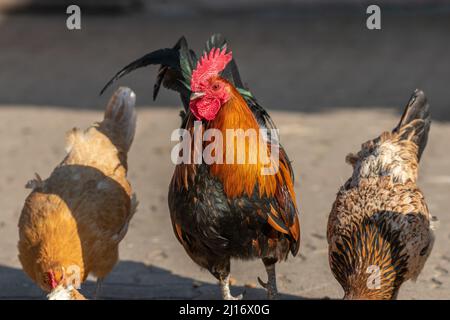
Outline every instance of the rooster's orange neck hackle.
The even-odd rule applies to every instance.
[[[295,199],[293,184],[289,174],[288,169],[284,162],[274,163],[272,157],[267,164],[262,162],[270,157],[270,143],[264,141],[261,137],[260,127],[255,117],[242,96],[232,84],[218,75],[232,59],[232,52],[226,52],[226,48],[221,50],[216,48],[207,53],[201,58],[192,74],[191,85],[192,96],[189,107],[195,118],[205,122],[205,129],[217,129],[221,131],[224,145],[222,163],[215,163],[210,166],[210,173],[218,178],[223,184],[225,193],[231,198],[239,197],[245,194],[250,196],[256,191],[262,196],[274,196],[277,188],[277,182],[285,181],[293,199]],[[244,134],[248,132],[256,134],[252,137],[246,138],[243,146],[239,146],[237,134],[228,139],[227,130],[238,130]],[[241,151],[245,154],[244,163],[237,163],[237,156]],[[264,174],[264,168],[269,167],[276,168],[273,174]],[[226,158],[227,153],[234,155],[233,160],[229,164]],[[194,120],[191,116],[188,126],[192,127]],[[237,150],[238,146],[245,149]]]

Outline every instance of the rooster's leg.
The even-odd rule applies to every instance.
[[[220,277],[220,285],[221,289],[222,297],[224,300],[242,300],[243,296],[243,294],[241,294],[235,297],[231,295],[230,288],[230,275],[229,273],[224,277]]]
[[[276,276],[275,265],[277,261],[277,259],[269,258],[262,258],[263,262],[265,266],[268,277],[268,279],[267,283],[264,283],[258,276],[258,280],[261,285],[267,290],[269,299],[276,299],[278,295],[278,293],[276,281]]]
[[[219,261],[216,260],[213,266],[209,268],[210,272],[219,280],[223,300],[240,300],[243,298],[243,294],[238,295],[240,296],[235,297],[231,295],[230,286],[230,259]]]
[[[103,278],[97,278],[96,284],[96,288],[94,298],[96,300],[98,300],[100,296],[102,284],[103,282]]]

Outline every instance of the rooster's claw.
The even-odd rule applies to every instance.
[[[259,276],[258,279],[257,277],[259,283],[263,288],[268,289],[268,283],[263,282]]]

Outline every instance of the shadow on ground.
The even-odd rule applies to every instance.
[[[181,299],[185,300],[200,299],[220,299],[219,286],[214,284],[198,281],[194,279],[176,275],[168,270],[134,261],[120,261],[113,271],[105,280],[102,289],[100,299]],[[4,266],[0,266],[0,299],[44,299],[45,295],[26,275],[22,270]],[[266,291],[260,288],[248,288],[237,285],[232,287],[232,293],[236,295],[245,291],[244,299],[266,299]],[[89,298],[93,296],[95,289],[95,281],[88,280],[82,286],[81,292]],[[304,299],[302,297],[280,293],[280,299]]]

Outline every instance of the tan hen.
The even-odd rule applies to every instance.
[[[412,96],[397,127],[393,131],[382,133],[378,138],[366,142],[358,153],[348,155],[346,160],[353,166],[353,175],[339,191],[329,217],[327,235],[329,247],[329,261],[332,272],[344,290],[346,299],[395,299],[402,283],[407,280],[417,278],[430,254],[434,240],[430,215],[422,193],[416,186],[419,162],[426,145],[431,122],[426,97],[422,91],[416,90]]]
[[[110,100],[102,122],[93,125],[85,131],[74,129],[67,134],[67,155],[60,165],[56,167],[48,179],[42,181],[37,175],[37,179],[30,181],[27,186],[33,189],[25,202],[19,222],[19,258],[24,270],[33,281],[49,294],[49,299],[80,299],[85,298],[76,290],[91,272],[99,279],[98,284],[111,271],[118,260],[118,245],[126,234],[130,220],[135,212],[137,203],[127,178],[127,154],[134,138],[136,122],[135,103],[135,94],[129,88],[119,88]]]

